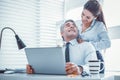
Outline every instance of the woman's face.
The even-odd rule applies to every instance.
[[[82,22],[84,25],[90,25],[95,17],[96,16],[92,16],[94,15],[89,11],[86,9],[85,8],[82,12],[81,16]]]

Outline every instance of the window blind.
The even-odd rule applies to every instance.
[[[56,32],[57,34],[56,28],[57,30],[56,23],[57,22],[61,20],[63,20],[63,15],[64,17],[63,11],[64,13],[64,7],[63,0],[40,0],[40,12],[39,10],[40,14],[40,19],[39,17],[40,21],[39,20],[40,24],[40,46],[43,47],[52,46],[56,46],[57,42],[57,37]]]
[[[62,0],[28,0],[30,1],[24,0],[0,0],[0,30],[4,27],[10,27],[15,30],[15,31],[27,46],[28,47],[35,47],[52,46],[56,46],[56,21],[58,21],[62,20],[64,15],[63,16],[64,6],[64,1]],[[18,50],[14,34],[11,30],[6,29],[6,30],[3,31],[2,42],[0,53],[0,68],[25,68],[27,63],[27,60],[25,54],[24,49],[20,50]]]

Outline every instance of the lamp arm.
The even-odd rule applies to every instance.
[[[9,29],[13,31],[16,36],[17,34],[16,33],[12,28],[8,27],[4,27],[1,31],[0,38],[0,50],[1,48],[2,37],[2,34],[5,29]]]

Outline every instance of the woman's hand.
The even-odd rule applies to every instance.
[[[33,74],[34,72],[33,68],[28,64],[26,66],[26,70],[27,74]]]
[[[79,38],[77,39],[78,43],[80,43],[84,42],[84,40]]]
[[[66,72],[69,76],[69,74],[80,75],[82,73],[82,69],[79,68],[76,64],[69,62],[67,62],[66,65]]]

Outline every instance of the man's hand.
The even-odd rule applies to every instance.
[[[33,74],[34,72],[33,68],[28,64],[26,66],[26,70],[27,74]]]
[[[66,72],[68,75],[71,74],[77,75],[81,75],[82,71],[83,71],[82,68],[78,67],[76,64],[69,62],[67,62],[66,65]]]

